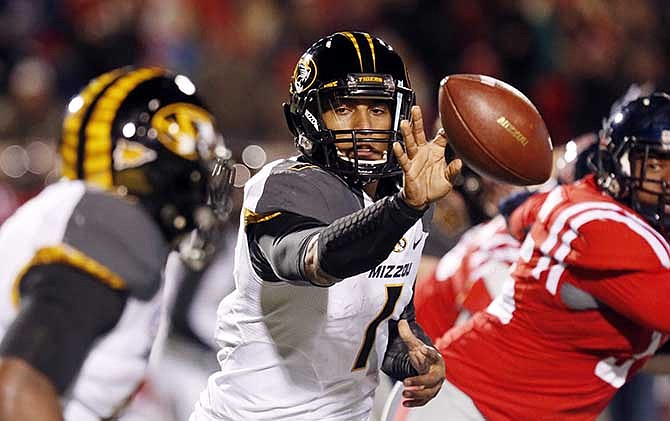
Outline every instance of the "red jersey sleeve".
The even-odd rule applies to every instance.
[[[668,311],[668,297],[670,297],[670,272],[664,270],[653,272],[624,272],[590,271],[575,269],[571,274],[577,281],[573,281],[578,288],[588,292],[611,309],[639,324],[666,334],[670,333],[670,311]]]
[[[598,300],[620,314],[642,325],[664,332],[670,332],[670,314],[667,310],[670,287],[670,256],[667,243],[649,225],[625,212],[603,209],[592,209],[578,215],[568,223],[568,229],[562,233],[552,254],[558,261],[562,260],[568,274],[564,279],[568,279],[579,288],[590,293]]]
[[[588,269],[595,269],[619,271],[653,271],[670,268],[670,255],[667,244],[663,238],[647,224],[635,219],[620,212],[608,209],[590,209],[571,218],[561,231],[556,231],[552,256],[567,265]]]
[[[531,196],[521,205],[511,213],[508,223],[509,233],[518,240],[523,241],[530,228],[535,221],[538,213],[548,193],[538,193]]]

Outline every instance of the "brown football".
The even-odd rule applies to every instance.
[[[440,83],[439,94],[439,108],[441,122],[456,153],[475,171],[500,181],[518,185],[531,185],[544,183],[551,176],[553,164],[551,140],[544,122],[538,111],[528,98],[512,86],[489,76],[469,74],[458,74],[445,77]]]

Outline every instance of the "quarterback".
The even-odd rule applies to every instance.
[[[426,234],[429,205],[452,190],[450,179],[460,170],[460,161],[444,162],[445,135],[440,134],[432,141],[426,140],[420,108],[413,106],[414,98],[403,61],[388,43],[365,32],[338,32],[316,42],[300,58],[290,83],[291,98],[284,112],[301,156],[270,162],[246,184],[235,261],[236,290],[221,302],[215,336],[220,348],[218,355],[221,370],[210,377],[190,421],[229,420],[368,420],[379,369],[408,385],[408,405],[423,405],[439,391],[444,375],[443,362],[415,321],[412,299],[413,286]]]
[[[121,68],[97,77],[67,104],[60,147],[64,176],[18,210],[0,229],[0,420],[55,420],[88,421],[117,418],[141,384],[159,321],[163,268],[170,245],[194,228],[212,229],[222,209],[206,206],[208,186],[216,187],[216,197],[226,196],[228,188],[227,169],[216,178],[211,177],[213,163],[218,162],[217,170],[227,166],[216,158],[228,155],[211,116],[195,94],[195,86],[184,76],[172,74],[160,68]]]

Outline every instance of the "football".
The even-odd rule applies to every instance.
[[[445,77],[440,83],[439,94],[439,105],[440,119],[449,139],[449,143],[457,154],[466,164],[479,173],[499,181],[519,185],[532,185],[544,183],[551,176],[553,167],[552,144],[545,124],[537,109],[523,93],[504,82],[488,76],[469,74],[457,74]]]

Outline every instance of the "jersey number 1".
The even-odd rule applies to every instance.
[[[400,297],[404,284],[385,284],[387,299],[381,311],[369,324],[365,332],[364,340],[351,371],[354,371],[365,368],[369,356],[372,350],[376,336],[376,330],[380,323],[391,316]]]

